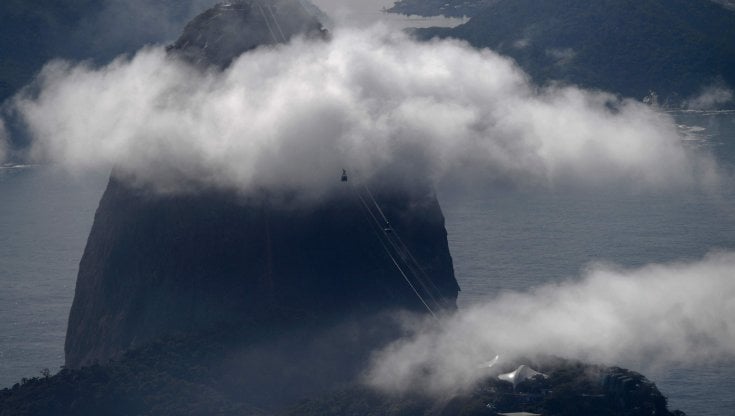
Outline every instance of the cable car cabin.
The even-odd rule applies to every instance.
[[[342,182],[346,182],[348,181],[348,177],[344,168],[341,176],[341,180]]]

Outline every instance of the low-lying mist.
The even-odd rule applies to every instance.
[[[343,168],[367,179],[379,172],[406,178],[470,178],[481,183],[496,181],[550,185],[571,183],[595,186],[614,182],[635,188],[665,188],[710,184],[716,179],[714,162],[707,155],[690,153],[684,146],[671,118],[642,104],[599,91],[585,91],[572,86],[535,86],[513,62],[488,50],[477,50],[457,41],[417,42],[378,25],[368,30],[339,29],[329,42],[299,39],[284,46],[259,48],[243,55],[224,71],[194,69],[166,54],[162,47],[150,47],[101,67],[62,61],[49,63],[34,83],[6,104],[5,115],[19,121],[33,141],[27,157],[36,163],[54,163],[72,171],[115,166],[117,172],[138,184],[166,192],[188,190],[201,186],[219,186],[247,192],[256,189],[298,190],[314,199],[329,192]]]
[[[406,319],[404,324],[413,334],[376,353],[365,379],[371,385],[393,391],[418,388],[430,392],[446,392],[469,387],[476,381],[490,374],[491,370],[482,366],[498,354],[505,359],[551,355],[612,365],[622,365],[653,371],[659,366],[683,363],[689,365],[735,358],[735,326],[731,323],[735,313],[735,252],[711,253],[702,260],[686,263],[653,264],[637,269],[623,269],[609,265],[591,265],[581,279],[535,287],[526,292],[508,292],[475,304],[437,321],[432,319]]]
[[[735,98],[731,89],[724,85],[715,84],[706,87],[697,95],[691,98],[685,103],[688,110],[699,110],[703,111],[710,110],[715,110],[726,104],[733,102],[733,98]]]
[[[7,130],[4,121],[0,118],[0,163],[5,160],[7,151],[6,149],[8,141],[9,143],[9,138]]]

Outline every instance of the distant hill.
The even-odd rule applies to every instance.
[[[437,36],[463,39],[478,47],[488,47],[513,58],[539,83],[558,80],[593,88],[598,88],[641,99],[651,90],[656,91],[663,101],[668,100],[673,104],[700,92],[703,86],[719,83],[735,86],[735,13],[709,1],[692,0],[498,0],[464,24],[452,29],[431,28],[417,31],[418,36],[425,39]]]
[[[8,97],[17,89],[28,82],[49,58],[60,55],[64,45],[63,39],[68,39],[69,35],[80,22],[84,15],[98,12],[96,2],[89,0],[64,1],[42,0],[31,2],[20,0],[4,0],[0,6],[0,50],[2,54],[0,61],[0,102]]]
[[[486,7],[495,3],[498,0],[399,0],[387,11],[394,13],[409,15],[434,16],[442,15],[449,17],[473,16]]]
[[[30,81],[46,62],[53,58],[80,59],[92,59],[98,62],[105,62],[122,53],[132,52],[149,43],[169,42],[177,36],[182,25],[197,14],[213,4],[215,0],[35,0],[3,0],[0,4],[0,103]]]
[[[473,16],[497,2],[499,0],[399,0],[387,11],[394,13],[409,15],[434,16],[441,15],[451,17]],[[711,1],[730,9],[735,10],[735,0],[703,0],[706,1]]]

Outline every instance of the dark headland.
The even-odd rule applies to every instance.
[[[369,184],[342,180],[340,172],[334,172],[338,189],[321,201],[296,206],[288,202],[289,196],[266,191],[245,195],[234,190],[202,189],[191,193],[163,195],[134,187],[113,173],[99,206],[80,267],[74,301],[71,311],[66,342],[66,367],[75,368],[115,358],[125,351],[166,336],[195,333],[218,327],[290,328],[327,322],[331,325],[392,309],[423,310],[427,301],[430,310],[453,309],[459,289],[453,273],[442,213],[430,186],[415,182],[409,187],[388,187],[379,180]],[[297,1],[280,1],[268,5],[253,0],[219,4],[193,20],[169,50],[173,59],[183,59],[197,65],[225,68],[238,55],[256,47],[284,41],[297,34],[323,38],[327,35],[317,19]],[[403,273],[393,261],[403,253],[402,245],[414,248]],[[421,272],[409,286],[403,274],[420,263]],[[423,296],[416,296],[412,284]]]

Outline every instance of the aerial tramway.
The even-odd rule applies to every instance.
[[[398,232],[392,226],[385,213],[381,208],[367,184],[363,182],[356,184],[355,180],[348,180],[347,171],[343,169],[340,180],[349,184],[351,189],[363,208],[365,216],[383,249],[407,284],[427,311],[436,319],[438,310],[444,309],[446,305],[440,291],[401,238]]]
[[[255,0],[251,3],[257,7],[266,25],[274,43],[287,43],[288,40],[281,27],[270,3],[265,3],[260,0]]]
[[[346,170],[342,169],[341,182],[348,183],[364,209],[364,213],[372,227],[381,246],[407,284],[420,302],[433,317],[437,318],[436,312],[445,306],[439,290],[432,280],[422,268],[417,260],[392,226],[366,183],[356,186],[354,181],[349,181]],[[287,39],[270,4],[264,3],[260,0],[254,0],[253,4],[257,7],[266,25],[274,43],[286,43]]]

